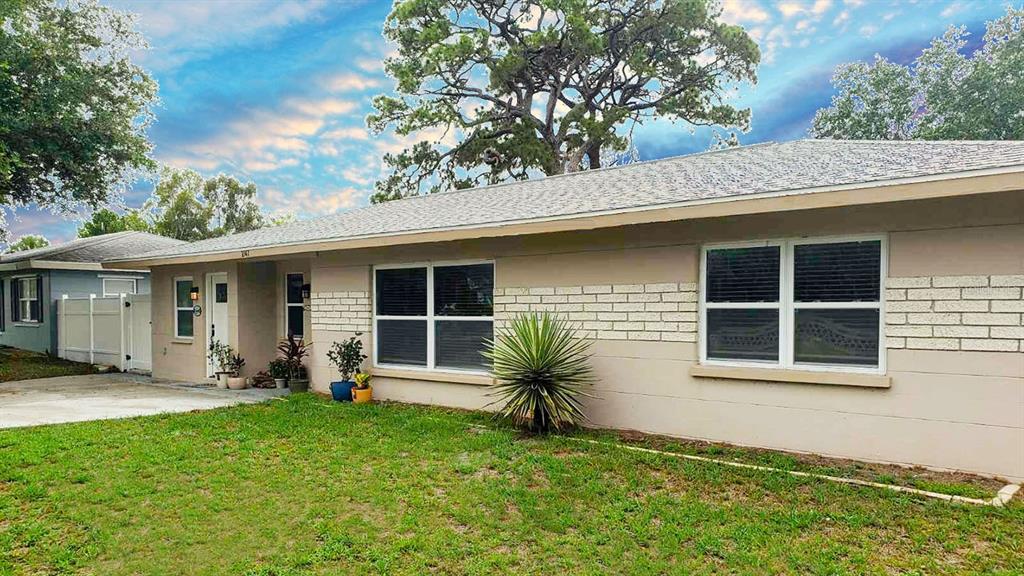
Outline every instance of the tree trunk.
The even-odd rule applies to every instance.
[[[601,168],[600,147],[599,145],[594,145],[589,148],[587,152],[587,156],[589,161],[589,169],[594,169]]]

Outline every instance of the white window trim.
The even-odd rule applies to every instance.
[[[120,293],[108,292],[107,287],[107,282],[111,280],[118,281],[132,281],[132,290],[129,294],[133,295],[137,294],[138,286],[138,279],[133,277],[103,276],[101,276],[102,279],[103,297],[116,297],[120,296]]]
[[[43,312],[42,307],[42,295],[37,293],[35,298],[26,298],[22,296],[23,292],[19,285],[18,296],[19,319],[14,324],[31,325],[36,325],[41,324]],[[28,310],[31,311],[31,304],[34,300],[39,302],[38,308],[40,317],[35,319],[25,319],[23,305],[23,303],[29,303]],[[39,286],[39,275],[33,275],[29,276],[17,276],[12,279],[19,284],[25,281],[29,281],[30,285],[37,289]],[[15,291],[12,289],[12,298]]]
[[[283,280],[283,300],[285,305],[284,312],[283,337],[287,337],[288,333],[289,311],[290,307],[299,307],[305,310],[306,305],[305,298],[299,303],[288,303],[288,277],[295,275],[302,276],[304,286],[306,276],[304,272],[296,271],[292,271],[284,273]],[[305,332],[305,311],[303,314],[303,324],[302,331]],[[304,333],[295,335],[300,339],[304,339],[306,335]]]
[[[193,341],[195,324],[193,322],[193,334],[190,336],[184,336],[180,335],[178,321],[178,312],[185,310],[192,310],[194,306],[183,307],[179,307],[177,301],[177,283],[187,281],[190,283],[190,292],[194,285],[194,280],[192,276],[181,276],[173,278],[172,302],[174,310],[174,339],[184,341]]]
[[[888,261],[887,235],[855,235],[789,238],[758,241],[708,244],[701,247],[699,279],[699,328],[698,332],[699,360],[703,365],[769,368],[771,369],[878,374],[886,374],[885,305],[885,281],[887,277]],[[841,302],[799,303],[793,302],[793,247],[797,245],[854,242],[859,241],[880,241],[880,251],[879,302]],[[877,309],[879,313],[879,354],[877,366],[861,367],[848,365],[799,363],[794,361],[794,343],[792,328],[795,324],[795,310],[800,309],[844,309]],[[746,248],[763,246],[780,246],[780,295],[778,303],[707,303],[707,251],[718,249]],[[707,358],[707,310],[717,308],[756,309],[779,309],[779,362],[712,359]]]
[[[372,269],[372,293],[371,302],[373,335],[372,360],[374,368],[386,368],[437,373],[452,373],[490,376],[489,371],[443,367],[439,368],[435,366],[436,319],[439,318],[443,321],[489,321],[494,326],[493,311],[491,316],[446,316],[434,317],[434,291],[433,272],[435,267],[458,266],[480,264],[492,264],[492,275],[496,269],[495,260],[475,259],[473,260],[435,261],[397,264],[375,265]],[[409,269],[411,268],[426,268],[427,297],[427,316],[412,316],[378,315],[376,311],[376,270],[399,269]],[[378,329],[378,320],[425,320],[427,324],[427,366],[379,363],[378,358],[378,338],[380,333]]]

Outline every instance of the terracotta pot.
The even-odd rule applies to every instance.
[[[368,403],[372,401],[372,388],[367,388],[362,389],[356,388],[352,388],[352,393],[353,403]]]
[[[242,377],[227,377],[227,387],[232,390],[241,390],[247,388],[247,382],[246,378]]]

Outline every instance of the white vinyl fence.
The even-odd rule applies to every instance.
[[[150,316],[151,312],[151,298],[149,294],[108,297],[63,298],[58,301],[58,356],[70,360],[115,366],[122,370],[148,371],[152,369]]]

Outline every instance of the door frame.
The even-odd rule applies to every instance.
[[[206,346],[204,350],[204,356],[206,360],[207,374],[207,378],[213,378],[215,375],[215,368],[209,358],[209,352],[213,337],[212,330],[212,324],[214,320],[214,311],[216,303],[216,293],[215,286],[218,280],[223,280],[223,283],[228,284],[228,276],[227,272],[214,272],[206,274],[205,284],[206,294],[206,312],[205,316]],[[228,323],[227,328],[229,331],[227,340],[230,344],[230,314],[225,313],[225,318]],[[228,302],[223,305],[228,307],[231,297],[229,289],[228,294]]]

